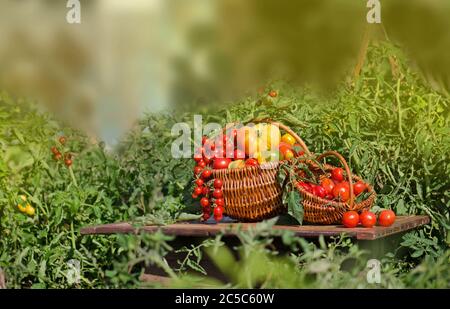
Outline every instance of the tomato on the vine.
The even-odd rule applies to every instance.
[[[203,186],[205,187],[202,187],[202,193],[205,197],[206,196],[209,194],[209,188],[207,186]]]
[[[362,226],[369,228],[373,227],[376,223],[376,215],[373,213],[369,211],[363,211],[359,216]]]
[[[206,167],[206,164],[204,160],[202,158],[197,164],[197,166],[201,167],[202,169]]]
[[[210,204],[209,199],[205,197],[203,197],[202,199],[201,197],[200,203],[202,207],[208,207]]]
[[[213,183],[214,188],[218,189],[222,188],[223,184],[223,181],[220,179],[215,179]]]
[[[56,148],[58,147],[52,146],[51,148],[51,152],[55,155],[60,153],[58,149]]]
[[[359,216],[357,212],[353,211],[346,211],[343,216],[342,223],[345,227],[349,228],[353,228],[357,226],[359,222]]]
[[[214,217],[216,221],[221,221],[223,218],[223,208],[219,206],[216,206],[214,209]]]
[[[61,145],[64,145],[66,142],[66,138],[64,136],[60,136],[62,137],[59,137],[59,141]]]
[[[198,175],[201,171],[202,172],[203,169],[201,167],[197,166],[195,166],[194,169],[194,175]]]
[[[210,178],[212,174],[212,171],[210,169],[206,169],[202,171],[201,178],[202,176],[203,180],[206,180]]]
[[[395,221],[396,217],[395,213],[391,210],[382,210],[380,214],[378,220],[378,221],[381,226],[387,227],[392,225]]]
[[[203,186],[204,182],[202,179],[199,178],[195,180],[196,185],[200,187]]]
[[[342,182],[344,179],[344,172],[342,168],[334,168],[331,173],[331,175],[332,179],[338,182]]]
[[[57,153],[54,155],[54,159],[57,161],[61,160],[62,158],[62,154],[61,153]]]
[[[213,197],[217,199],[220,198],[224,197],[223,196],[223,193],[221,189],[215,189],[213,192]]]
[[[274,90],[273,90],[269,92],[269,96],[273,98],[277,97],[277,92]]]
[[[198,197],[198,195],[194,193],[191,194],[193,195],[191,195],[193,199],[197,199]]]
[[[224,206],[224,202],[223,198],[218,198],[215,200],[215,204],[218,206],[222,207]]]
[[[198,186],[194,188],[193,194],[198,195],[202,194],[203,188],[204,187],[200,187]]]
[[[65,161],[64,161],[66,166],[69,167],[72,165],[73,161],[70,159],[65,159]]]

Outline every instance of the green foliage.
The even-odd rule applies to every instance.
[[[162,234],[114,236],[81,236],[78,231],[82,226],[128,220],[136,224],[163,224],[195,218],[200,208],[191,198],[193,161],[171,159],[172,125],[178,122],[193,123],[192,114],[145,115],[127,136],[115,153],[108,153],[102,144],[92,143],[83,134],[56,122],[46,114],[37,111],[34,104],[12,99],[3,93],[0,97],[0,267],[6,272],[9,287],[61,288],[74,287],[132,287],[141,286],[138,280],[144,266],[152,264],[162,268],[172,279],[173,286],[277,287],[448,287],[450,207],[450,103],[448,98],[430,89],[403,61],[404,57],[393,46],[381,45],[370,49],[361,77],[354,82],[344,81],[337,92],[324,96],[310,88],[296,89],[286,82],[269,83],[264,91],[277,90],[279,94],[275,99],[265,95],[249,96],[222,109],[206,111],[203,122],[216,121],[223,125],[230,122],[271,118],[288,125],[302,137],[312,152],[320,153],[326,150],[337,150],[347,159],[353,171],[375,186],[378,196],[376,208],[392,208],[400,215],[423,213],[433,218],[430,225],[405,235],[401,244],[408,254],[404,259],[392,254],[383,259],[383,283],[379,286],[369,285],[366,280],[366,253],[343,237],[327,243],[321,238],[317,246],[287,233],[277,235],[292,252],[287,256],[273,250],[274,235],[270,230],[273,219],[257,225],[254,230],[239,233],[238,259],[225,247],[221,236],[180,250],[187,258],[180,260],[179,270],[169,269],[163,257],[173,249],[167,243],[173,239]],[[74,154],[73,175],[65,165],[53,160],[50,147],[57,144],[57,137],[63,134],[68,138],[66,149]],[[228,283],[204,277],[205,270],[199,265],[206,253],[228,277]],[[81,262],[81,281],[74,286],[68,283],[66,276],[70,258]],[[299,196],[291,192],[284,196],[291,213],[301,222],[302,209],[298,207]],[[19,212],[16,206],[20,195],[24,195],[37,210],[32,218]],[[395,71],[389,61],[389,56],[396,58]]]

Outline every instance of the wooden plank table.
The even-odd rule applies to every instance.
[[[215,224],[193,223],[180,223],[163,226],[149,226],[135,227],[129,223],[124,222],[84,227],[79,231],[83,235],[130,233],[139,233],[143,231],[151,233],[160,230],[168,235],[191,237],[207,237],[216,235],[220,233],[229,236],[235,236],[239,230],[248,230],[255,227],[256,223],[223,223]],[[344,233],[348,236],[360,240],[373,240],[407,231],[423,225],[428,224],[430,220],[428,216],[398,216],[394,224],[389,227],[376,226],[372,228],[365,228],[361,227],[351,228],[346,228],[341,225],[304,225],[300,226],[286,225],[275,225],[271,228],[275,231],[292,231],[296,236],[308,238],[316,238],[322,235],[327,237],[340,235]]]
[[[168,264],[173,269],[179,267],[179,261],[185,258],[185,253],[177,253],[177,249],[200,243],[206,238],[222,233],[226,236],[223,240],[228,247],[233,247],[240,244],[236,236],[239,231],[253,229],[257,223],[230,223],[208,224],[196,222],[171,224],[166,226],[142,226],[138,227],[126,222],[108,224],[84,227],[79,232],[84,235],[137,234],[143,232],[151,233],[160,230],[166,234],[176,236],[170,245],[175,249],[165,257]],[[362,249],[366,250],[369,258],[383,257],[385,253],[397,249],[402,234],[407,231],[429,223],[431,219],[427,216],[398,216],[394,224],[390,227],[356,228],[346,228],[341,225],[327,225],[323,226],[315,225],[275,225],[271,228],[275,231],[290,231],[297,236],[308,238],[315,242],[320,235],[327,237],[338,236],[344,234],[354,239]],[[145,272],[141,277],[143,281],[167,285],[170,280],[165,272],[153,265],[146,267]],[[206,255],[200,263],[210,276],[227,283],[228,279]],[[275,237],[274,244],[280,252],[288,253],[283,245],[281,240]]]

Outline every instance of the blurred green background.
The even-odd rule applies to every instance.
[[[67,24],[66,19],[66,1],[22,0],[0,0],[0,88],[14,95],[35,98],[47,109],[90,134],[112,143],[127,131],[144,110],[163,111],[172,109],[198,111],[204,106],[242,97],[246,92],[254,92],[270,80],[285,79],[302,85],[308,83],[328,92],[356,66],[365,31],[370,31],[372,39],[388,39],[402,47],[435,89],[447,94],[450,84],[450,0],[399,0],[381,1],[381,25],[369,25],[366,20],[367,9],[365,0],[302,0],[225,0],[219,1],[197,0],[88,0],[81,1],[82,17],[81,24]]]

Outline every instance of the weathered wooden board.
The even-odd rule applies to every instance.
[[[192,223],[182,223],[163,226],[151,226],[135,227],[129,223],[124,222],[122,223],[116,223],[85,227],[80,230],[82,235],[101,234],[132,233],[149,232],[154,232],[160,230],[169,235],[199,237],[207,237],[222,233],[226,235],[236,235],[237,231],[251,229],[257,223],[224,223],[214,224]],[[321,235],[326,236],[336,236],[344,233],[349,236],[361,240],[373,240],[381,238],[406,231],[422,225],[428,224],[430,220],[428,216],[399,216],[391,227],[382,227],[378,226],[371,228],[365,228],[361,227],[355,228],[346,228],[341,225],[305,225],[301,226],[283,225],[277,225],[273,226],[273,230],[287,230],[292,232],[297,236],[309,238],[315,238]]]

